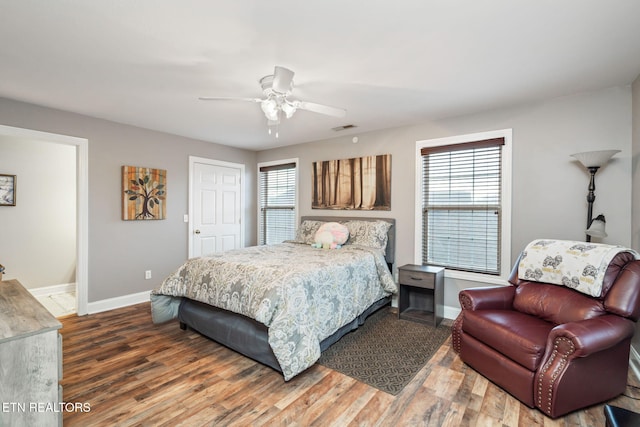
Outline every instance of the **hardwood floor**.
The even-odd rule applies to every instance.
[[[78,410],[64,413],[64,426],[171,426],[226,425],[248,426],[513,426],[604,426],[603,404],[553,420],[525,406],[461,362],[447,341],[405,389],[397,396],[392,396],[318,364],[286,383],[280,374],[211,341],[192,331],[181,331],[176,321],[156,326],[151,321],[149,303],[82,317],[70,316],[59,320],[63,323],[64,401],[75,404]],[[626,393],[608,403],[640,412],[640,384],[631,373]]]

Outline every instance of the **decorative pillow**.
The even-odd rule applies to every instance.
[[[316,233],[315,238],[315,242],[311,246],[315,248],[334,249],[340,249],[342,245],[347,241],[349,234],[347,227],[339,223],[333,222],[326,223],[321,226]]]
[[[317,233],[324,232],[329,232],[333,237],[333,243],[340,245],[345,244],[349,237],[349,231],[348,227],[344,225],[337,222],[328,222],[321,225],[317,232]]]
[[[372,221],[350,220],[344,223],[348,228],[350,237],[349,244],[353,244],[382,249],[384,252],[386,249],[388,238],[387,234],[392,225],[385,221]]]
[[[295,241],[301,243],[310,244],[315,243],[315,236],[318,229],[325,223],[324,221],[310,220],[304,220],[300,225],[296,231]]]

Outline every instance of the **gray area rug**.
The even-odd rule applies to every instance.
[[[371,315],[360,328],[346,335],[322,354],[317,363],[342,373],[392,395],[397,395],[413,378],[451,334],[451,328],[442,324],[435,328],[431,326],[405,320],[398,319],[396,311],[391,311],[390,307],[386,307]]]

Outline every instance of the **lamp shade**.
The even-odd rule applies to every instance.
[[[592,167],[597,168],[601,167],[609,161],[613,156],[622,150],[602,150],[601,151],[597,151],[583,152],[570,155],[575,158],[581,162],[586,168]]]
[[[604,215],[600,214],[593,220],[590,226],[586,231],[587,235],[598,238],[603,238],[608,236],[605,230],[605,226],[606,222]]]

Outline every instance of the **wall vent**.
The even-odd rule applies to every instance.
[[[358,126],[351,124],[347,124],[349,125],[345,125],[332,128],[332,130],[337,132],[357,127]]]

